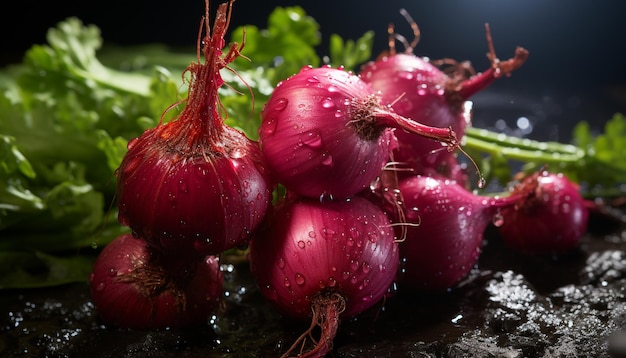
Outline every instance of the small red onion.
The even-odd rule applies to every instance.
[[[589,214],[589,206],[580,193],[578,185],[571,181],[565,175],[540,171],[526,177],[513,190],[514,194],[522,195],[522,199],[514,206],[502,210],[503,223],[499,228],[499,232],[505,242],[512,247],[527,254],[561,254],[571,250],[576,247],[587,230]]]
[[[135,238],[128,233],[118,237],[106,246],[98,256],[90,276],[90,290],[92,300],[102,321],[115,326],[136,329],[158,329],[170,327],[182,327],[206,323],[218,307],[222,294],[223,276],[220,270],[218,257],[208,256],[193,261],[176,259],[162,255],[149,247],[144,240]]]

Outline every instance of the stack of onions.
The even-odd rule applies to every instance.
[[[191,76],[185,108],[176,119],[148,130],[128,143],[128,150],[117,172],[117,196],[120,222],[130,227],[135,240],[126,235],[119,238],[101,254],[94,268],[92,279],[92,296],[103,319],[121,326],[150,328],[183,325],[208,319],[221,295],[222,276],[217,267],[217,255],[234,247],[246,245],[252,233],[262,221],[271,201],[271,184],[258,143],[249,139],[240,131],[224,124],[218,90],[224,82],[219,72],[237,57],[242,46],[235,44],[223,55],[224,37],[230,21],[233,1],[219,5],[212,32],[209,23],[209,4],[206,0],[204,22],[206,34],[198,42],[198,62],[190,64],[185,72]],[[201,44],[205,61],[200,60]]]
[[[341,68],[306,66],[297,73],[278,84],[261,113],[262,123],[259,132],[261,147],[275,181],[285,186],[288,195],[278,202],[264,230],[260,230],[251,241],[249,258],[252,273],[264,296],[286,315],[301,320],[309,320],[311,325],[286,354],[298,349],[303,357],[321,357],[330,351],[341,319],[355,316],[372,307],[383,298],[394,281],[399,262],[398,247],[390,221],[383,209],[367,199],[362,195],[381,172],[396,145],[394,130],[402,130],[441,142],[453,149],[458,145],[454,132],[448,128],[431,127],[401,116],[380,102],[379,95],[358,76]],[[316,344],[309,350],[298,346],[310,337]],[[312,337],[314,328],[320,326],[319,339]]]

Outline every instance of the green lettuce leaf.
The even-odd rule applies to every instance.
[[[0,289],[33,288],[53,286],[76,282],[88,282],[88,278],[92,268],[95,256],[83,255],[54,256],[40,251],[0,251],[0,270],[3,274],[0,277]]]

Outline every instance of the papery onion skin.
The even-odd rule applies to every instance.
[[[147,330],[189,326],[205,324],[218,308],[222,296],[223,276],[220,270],[218,257],[209,256],[192,261],[185,260],[181,262],[161,256],[150,249],[146,242],[129,234],[123,234],[104,247],[94,264],[93,270],[90,276],[90,294],[100,319],[107,324],[118,327]]]
[[[589,207],[579,191],[579,186],[573,182],[563,174],[542,171],[531,174],[513,188],[513,192],[524,196],[516,206],[502,210],[503,223],[498,230],[505,243],[511,247],[523,253],[532,255],[563,254],[576,248],[587,231],[589,219]]]
[[[466,277],[477,262],[481,253],[486,227],[497,218],[498,211],[514,205],[519,200],[517,196],[497,197],[485,197],[474,194],[454,181],[439,177],[417,175],[401,180],[398,187],[404,199],[405,216],[401,221],[398,217],[394,221],[401,225],[406,222],[406,236],[400,244],[401,267],[398,282],[400,288],[422,291],[442,291],[453,287],[461,280]],[[403,227],[395,226],[399,236]]]
[[[394,281],[398,265],[398,248],[390,222],[383,210],[366,199],[356,196],[349,201],[321,202],[306,198],[283,200],[276,208],[267,230],[262,230],[251,239],[249,258],[251,271],[263,295],[284,315],[300,320],[312,319],[311,300],[320,293],[337,293],[346,299],[346,306],[340,317],[352,317],[371,307],[382,299]]]
[[[243,132],[225,125],[220,112],[219,88],[224,82],[219,72],[237,57],[240,48],[234,43],[223,57],[224,35],[229,23],[232,1],[220,5],[211,34],[209,26],[208,1],[205,16],[206,34],[203,39],[205,63],[192,63],[186,70],[191,76],[186,106],[176,119],[148,130],[128,143],[128,150],[117,172],[117,196],[120,223],[129,226],[135,235],[146,240],[155,248],[168,253],[190,256],[216,255],[228,249],[246,245],[250,234],[262,221],[271,201],[271,185],[264,158],[257,142],[247,138]]]

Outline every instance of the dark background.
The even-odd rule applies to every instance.
[[[626,111],[626,2],[618,0],[607,1],[533,0],[458,0],[314,1],[310,0],[290,1],[236,0],[231,27],[250,23],[265,29],[268,14],[277,6],[299,5],[319,23],[323,41],[319,49],[320,54],[325,54],[329,34],[338,32],[342,37],[355,39],[369,29],[376,32],[375,51],[385,50],[387,24],[393,21],[400,32],[409,35],[411,30],[399,13],[400,8],[406,8],[420,26],[422,36],[415,53],[433,58],[449,57],[459,60],[470,60],[478,71],[487,67],[484,22],[490,23],[497,55],[504,60],[513,54],[515,46],[520,45],[531,51],[526,64],[509,78],[501,80],[474,98],[477,123],[487,126],[502,118],[512,128],[517,117],[526,115],[547,138],[561,140],[573,122],[587,120],[600,125],[614,113]],[[3,11],[1,24],[2,38],[2,65],[20,61],[25,50],[35,43],[44,43],[46,30],[69,16],[77,16],[86,23],[97,25],[101,30],[105,43],[124,45],[159,42],[175,46],[194,46],[200,19],[204,11],[204,0],[163,0],[150,2],[121,0],[101,1],[68,0],[50,1],[25,0],[12,3],[14,11]],[[213,1],[211,8],[216,10],[218,1]],[[557,124],[566,130],[555,131]]]

